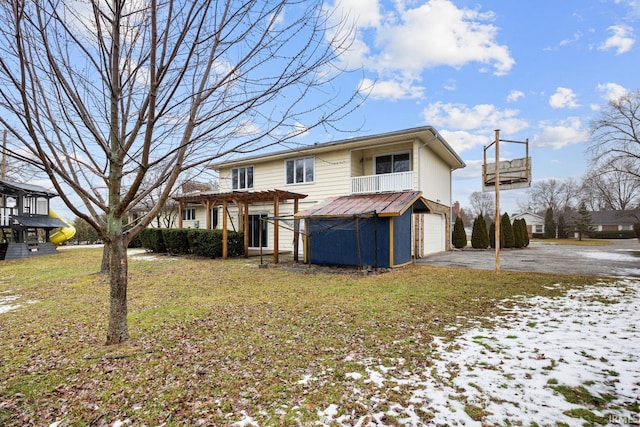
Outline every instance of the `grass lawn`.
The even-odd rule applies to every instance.
[[[495,303],[517,295],[561,295],[568,289],[596,283],[603,278],[470,270],[424,266],[410,266],[381,274],[365,275],[297,272],[281,268],[258,268],[258,259],[216,260],[139,256],[130,256],[129,305],[130,342],[120,346],[105,347],[109,292],[107,280],[97,275],[102,249],[72,249],[53,255],[0,263],[0,301],[12,296],[19,308],[0,314],[0,425],[86,425],[112,425],[115,420],[129,420],[134,425],[215,425],[229,425],[249,416],[260,425],[296,425],[318,421],[318,410],[333,402],[352,412],[366,414],[366,409],[351,399],[354,373],[365,371],[359,360],[402,360],[407,370],[430,369],[432,337],[453,338],[467,326],[503,312],[510,302]],[[400,390],[387,390],[398,401],[409,400]],[[362,389],[376,385],[363,383]]]

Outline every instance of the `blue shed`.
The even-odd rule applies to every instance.
[[[305,238],[304,249],[305,261],[313,264],[351,266],[370,266],[376,268],[396,267],[412,262],[412,236],[413,214],[432,212],[420,191],[404,192],[342,196],[327,200],[318,207],[298,213],[296,217],[304,220]]]

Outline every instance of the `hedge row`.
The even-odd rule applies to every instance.
[[[172,229],[146,228],[139,235],[142,247],[155,253],[169,253],[179,255],[184,255],[191,254],[199,256],[213,258],[222,256],[222,230],[194,229]],[[228,256],[233,257],[243,255],[244,243],[244,238],[243,233],[228,231]]]
[[[617,231],[592,231],[588,233],[590,238],[599,239],[628,239],[636,237],[635,231],[631,230],[619,230]]]

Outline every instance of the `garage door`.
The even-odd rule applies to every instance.
[[[424,214],[424,247],[425,255],[437,252],[445,251],[445,230],[444,217],[436,214]]]

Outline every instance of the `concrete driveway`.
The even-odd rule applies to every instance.
[[[501,271],[521,271],[566,274],[577,274],[593,276],[607,276],[640,278],[640,242],[636,239],[626,239],[624,240],[611,240],[611,245],[603,246],[590,246],[564,245],[541,242],[533,242],[525,249],[502,249],[500,260]],[[434,254],[418,260],[417,264],[437,265],[477,269],[495,270],[495,250],[476,250],[469,248],[461,250],[456,250]]]

